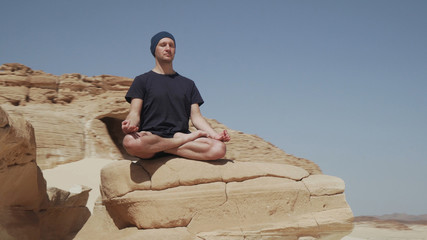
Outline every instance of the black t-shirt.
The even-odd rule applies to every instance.
[[[172,75],[163,75],[150,71],[135,78],[125,97],[126,101],[130,103],[133,98],[139,98],[143,100],[143,105],[141,113],[139,131],[149,131],[157,135],[164,137],[172,137],[177,132],[189,133],[188,127],[188,123],[191,111],[191,105],[195,103],[202,105],[204,102],[194,82],[187,78],[182,76],[177,73]]]

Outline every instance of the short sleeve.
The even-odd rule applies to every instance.
[[[138,98],[142,99],[144,98],[146,87],[145,89],[146,82],[146,78],[144,78],[140,76],[139,76],[135,78],[125,97],[126,101],[130,104],[133,98]]]
[[[191,104],[197,103],[200,107],[204,102],[203,98],[202,98],[200,93],[195,84],[193,82],[192,93],[191,100]]]

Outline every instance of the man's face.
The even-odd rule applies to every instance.
[[[169,38],[164,38],[160,40],[156,47],[155,52],[155,56],[158,60],[163,61],[169,62],[173,61],[175,54],[175,44],[173,40]]]

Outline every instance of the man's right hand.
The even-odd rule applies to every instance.
[[[137,132],[139,128],[137,127],[139,126],[132,126],[130,121],[128,120],[124,120],[122,123],[122,130],[125,134],[134,133],[132,132]]]

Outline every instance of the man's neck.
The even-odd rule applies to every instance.
[[[172,63],[167,63],[161,64],[157,62],[156,61],[156,65],[152,71],[158,73],[158,74],[171,75],[176,73],[173,68]]]

